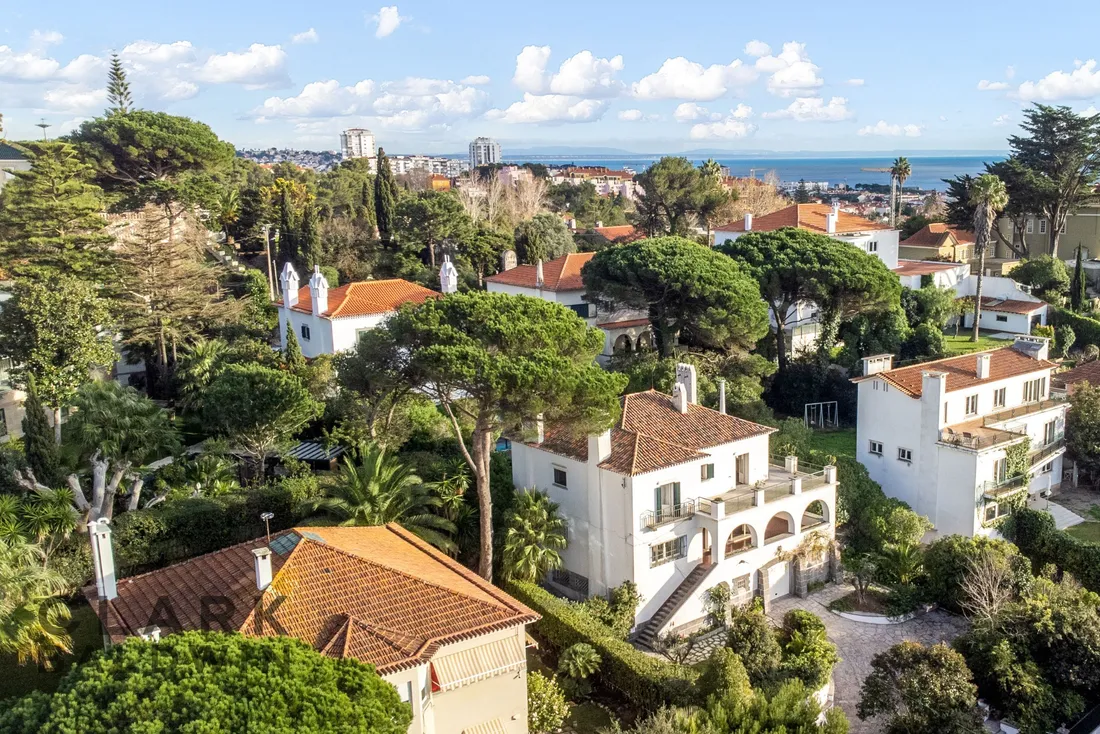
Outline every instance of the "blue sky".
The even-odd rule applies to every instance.
[[[122,54],[139,106],[199,118],[239,147],[336,148],[341,128],[367,126],[390,152],[460,152],[474,135],[493,135],[508,149],[549,145],[608,146],[650,153],[712,148],[733,151],[852,151],[999,150],[1021,119],[1021,110],[1034,100],[1088,110],[1100,105],[1100,49],[1094,40],[1100,7],[1092,3],[952,2],[829,4],[802,2],[693,1],[669,2],[437,2],[397,0],[398,5],[231,0],[178,3],[109,0],[105,5],[79,2],[21,3],[0,15],[0,106],[8,138],[33,137],[40,117],[62,133],[105,107],[105,60],[112,50]]]

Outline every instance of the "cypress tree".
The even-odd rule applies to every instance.
[[[370,229],[373,237],[378,226],[375,215],[374,188],[374,183],[373,178],[368,178],[363,181],[360,198],[359,217],[361,217]]]
[[[383,149],[378,148],[377,173],[375,177],[374,196],[376,221],[380,238],[385,243],[392,243],[395,224],[395,215],[397,188],[390,165]]]
[[[292,325],[288,320],[287,329],[286,347],[283,354],[284,364],[289,372],[296,375],[301,375],[307,365]]]
[[[296,228],[297,224],[292,204],[285,190],[280,193],[279,204],[279,224],[278,245],[279,269],[285,262],[298,263],[298,249]]]
[[[52,486],[58,479],[60,461],[58,447],[54,440],[54,431],[47,419],[45,409],[40,400],[32,377],[28,377],[27,396],[24,405],[25,415],[22,422],[24,437],[24,452],[29,466],[33,470],[38,481],[47,486]]]
[[[800,204],[809,203],[810,199],[808,188],[804,179],[800,179],[799,183],[794,195],[795,202]]]
[[[311,272],[314,265],[320,265],[322,257],[321,241],[315,205],[307,202],[303,215],[298,238],[299,255],[298,259],[302,267],[302,272]]]
[[[1077,250],[1077,255],[1075,267],[1072,279],[1070,297],[1072,310],[1077,311],[1081,311],[1087,301],[1086,284],[1083,269],[1083,255],[1081,245]]]
[[[126,115],[133,105],[129,82],[119,57],[117,54],[112,54],[108,76],[107,88],[109,101],[111,105],[110,112]]]

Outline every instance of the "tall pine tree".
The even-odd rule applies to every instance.
[[[50,280],[59,275],[70,275],[92,283],[108,281],[112,257],[109,247],[112,239],[106,232],[106,221],[102,215],[104,203],[101,189],[92,182],[94,170],[81,160],[74,146],[65,142],[27,143],[26,148],[31,157],[31,170],[12,172],[16,179],[5,186],[0,215],[0,265],[12,275]]]
[[[1081,311],[1087,302],[1086,286],[1086,282],[1083,269],[1083,255],[1081,245],[1077,250],[1077,257],[1070,290],[1071,308],[1075,311]]]
[[[34,471],[37,481],[47,486],[53,486],[59,479],[59,470],[60,460],[58,447],[54,440],[54,431],[47,418],[45,408],[39,398],[33,376],[28,376],[27,385],[27,395],[24,405],[25,414],[22,423],[25,456],[30,467]]]
[[[391,167],[383,149],[379,147],[378,152],[374,192],[376,221],[380,239],[387,244],[392,244],[396,225],[396,213],[397,185]]]
[[[112,54],[108,75],[108,100],[111,105],[109,113],[126,115],[133,106],[133,102],[127,77],[118,54]]]
[[[298,235],[298,246],[299,250],[297,261],[300,265],[300,272],[307,273],[312,272],[313,266],[321,264],[322,256],[322,249],[316,205],[311,202],[306,204],[303,214],[300,229]]]
[[[291,373],[297,375],[301,375],[305,369],[306,365],[306,361],[303,355],[292,324],[288,319],[286,334],[286,347],[283,353],[283,361],[286,369]]]

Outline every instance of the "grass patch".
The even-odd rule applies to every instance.
[[[970,342],[970,332],[960,333],[957,337],[952,334],[944,334],[945,356],[953,356],[1003,347],[1012,342],[1006,339],[997,339],[980,334],[977,342]]]
[[[1088,521],[1068,527],[1065,531],[1070,535],[1082,541],[1092,543],[1096,543],[1100,544],[1100,522],[1096,521]]]
[[[34,664],[19,665],[15,655],[0,655],[0,699],[24,695],[35,690],[54,692],[61,679],[71,668],[73,664],[87,660],[94,652],[102,649],[102,635],[99,621],[94,612],[86,603],[71,605],[72,616],[70,631],[73,642],[73,654],[60,657],[54,661],[52,670],[45,670]]]
[[[829,603],[828,610],[839,612],[855,612],[887,615],[888,593],[878,589],[870,589],[866,592],[862,605],[857,600],[856,592],[853,591]]]
[[[594,703],[583,703],[573,705],[564,726],[580,734],[598,734],[610,728],[614,722],[611,715],[602,707]]]
[[[835,456],[845,456],[854,457],[856,452],[856,428],[851,428],[826,431],[814,430],[809,444],[811,449]]]

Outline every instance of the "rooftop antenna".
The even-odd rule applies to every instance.
[[[263,512],[260,517],[265,523],[266,533],[266,537],[267,545],[270,546],[270,520],[274,518],[274,513],[270,512]]]
[[[52,125],[46,122],[43,117],[40,122],[35,125],[42,129],[43,135],[43,140],[48,143],[47,129]]]

